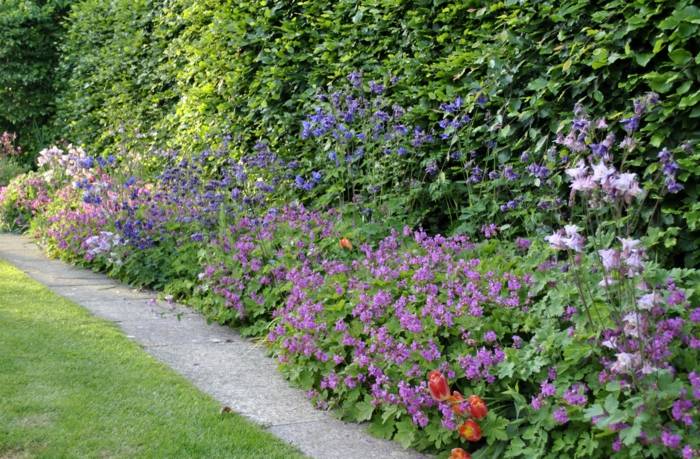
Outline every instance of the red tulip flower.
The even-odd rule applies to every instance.
[[[478,420],[484,418],[488,412],[487,407],[485,403],[479,396],[475,395],[471,395],[468,399],[469,405],[469,410],[472,417]]]
[[[449,388],[446,377],[438,370],[434,370],[429,373],[428,378],[428,385],[432,396],[435,400],[440,401],[444,401],[450,399],[450,393]]]
[[[353,247],[352,244],[348,238],[342,237],[339,242],[340,246],[340,247],[346,250],[352,250]]]
[[[480,440],[482,436],[481,430],[479,424],[475,421],[471,419],[467,419],[459,428],[459,435],[466,440],[472,442],[476,442]]]
[[[461,448],[455,448],[451,450],[451,453],[448,459],[471,459],[471,455],[468,452]]]

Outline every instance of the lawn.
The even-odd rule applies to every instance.
[[[94,317],[78,306],[54,294],[13,267],[0,261],[0,458],[47,457],[132,457],[283,458],[304,457],[298,452],[234,413],[221,414],[218,403],[192,386],[189,382],[144,352],[140,347],[123,336],[116,326]]]

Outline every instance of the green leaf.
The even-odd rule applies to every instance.
[[[603,48],[598,48],[593,51],[593,58],[591,64],[592,69],[597,69],[607,65],[608,63],[608,59],[609,53],[607,49]]]
[[[415,428],[409,420],[402,420],[396,424],[397,430],[394,439],[400,443],[405,449],[411,447],[414,441],[416,432]]]
[[[360,422],[368,420],[372,418],[372,415],[376,407],[369,401],[363,401],[356,404],[356,421]]]
[[[394,433],[395,428],[393,422],[382,422],[378,417],[370,424],[368,430],[374,435],[380,438],[386,439],[390,439]]]
[[[584,416],[589,420],[595,417],[604,415],[605,413],[604,409],[598,404],[595,404],[591,406],[584,409]]]
[[[691,53],[684,49],[680,48],[681,49],[675,49],[669,53],[669,56],[673,62],[677,65],[685,65],[690,62],[693,57]]]
[[[632,445],[641,434],[641,425],[635,422],[631,427],[623,430],[619,434],[621,439],[624,445],[628,446]]]
[[[619,404],[617,397],[613,394],[609,394],[606,398],[604,403],[604,407],[607,412],[610,413],[617,411]]]
[[[700,24],[700,8],[696,6],[692,5],[691,6],[687,6],[681,10],[676,13],[675,15],[679,20],[695,24]]]
[[[645,67],[652,58],[653,58],[654,54],[652,53],[635,53],[634,57],[637,64],[643,67]]]

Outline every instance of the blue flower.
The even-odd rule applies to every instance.
[[[370,81],[369,83],[370,91],[374,94],[378,94],[378,95],[383,93],[385,89],[383,85],[378,83],[374,81]]]
[[[358,71],[353,71],[347,77],[352,86],[357,87],[361,86],[362,82],[362,74]]]
[[[623,119],[619,122],[623,125],[623,129],[630,134],[634,132],[639,128],[640,122],[640,117],[637,115],[631,116],[633,117]]]

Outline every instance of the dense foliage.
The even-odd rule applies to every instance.
[[[373,433],[422,450],[441,451],[473,442],[474,457],[697,457],[700,378],[696,370],[700,344],[699,251],[700,99],[698,45],[700,10],[690,2],[611,1],[594,8],[589,2],[466,2],[371,0],[361,2],[143,1],[134,2],[85,0],[75,3],[67,20],[60,67],[64,83],[56,105],[63,134],[90,147],[58,146],[41,151],[36,171],[16,178],[0,191],[0,226],[29,231],[55,256],[107,272],[134,285],[153,287],[192,304],[214,320],[241,327],[242,333],[265,339],[286,377],[305,389],[318,408],[337,408],[346,419],[370,422]]]
[[[234,155],[240,157],[261,138],[283,157],[317,161],[328,154],[300,137],[299,115],[316,111],[317,98],[329,82],[340,91],[348,73],[359,69],[367,81],[392,88],[384,97],[388,108],[396,102],[406,109],[405,124],[429,130],[442,120],[437,107],[461,97],[463,110],[473,121],[455,133],[462,155],[475,155],[474,164],[483,170],[515,160],[525,151],[541,162],[576,102],[596,107],[591,116],[610,115],[613,124],[628,116],[629,98],[652,90],[662,95],[662,103],[647,118],[640,135],[646,147],[636,153],[637,160],[652,159],[660,149],[686,147],[678,152],[682,180],[689,183],[683,192],[663,204],[660,219],[679,230],[669,250],[688,266],[697,265],[698,199],[698,149],[700,107],[698,45],[700,9],[688,0],[676,2],[607,2],[598,9],[581,0],[558,2],[403,2],[394,0],[284,3],[210,0],[201,2],[103,2],[88,0],[76,3],[68,21],[69,32],[63,46],[63,70],[67,85],[59,100],[60,117],[67,137],[111,154],[126,146],[172,144],[187,154],[212,142],[210,135],[231,134]],[[402,209],[407,191],[413,195],[412,203],[426,203],[415,215],[430,229],[465,232],[464,222],[474,221],[461,172],[443,167],[435,179],[413,187],[406,182],[390,205]],[[452,141],[431,146],[432,158],[408,155],[400,164],[400,174],[407,177],[431,164],[449,162]]]
[[[60,21],[67,11],[71,2],[67,0],[36,1],[32,0],[7,0],[0,3],[0,87],[0,131],[11,131],[19,133],[19,141],[27,150],[36,152],[53,138],[54,132],[52,125],[55,108],[55,97],[59,84],[55,77],[58,58],[57,45],[63,31]]]

